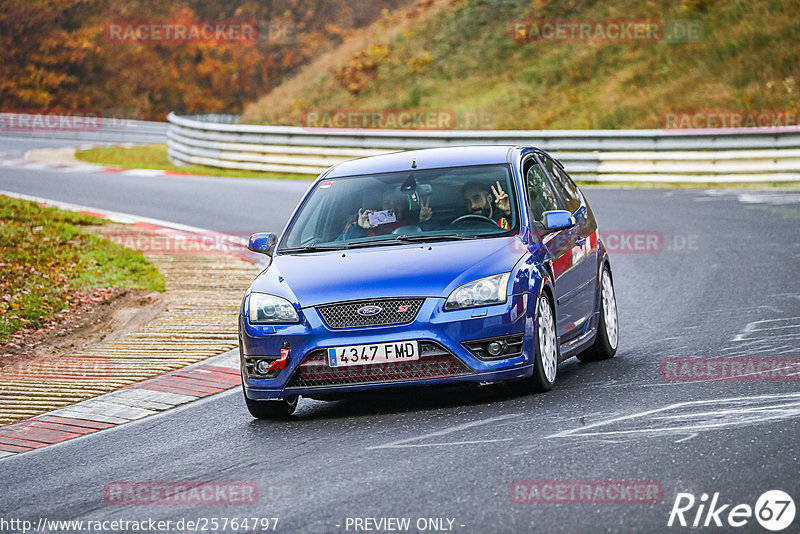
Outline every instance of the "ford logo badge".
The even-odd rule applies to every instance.
[[[366,305],[357,309],[357,312],[359,315],[367,317],[376,315],[383,311],[381,307],[376,305]]]

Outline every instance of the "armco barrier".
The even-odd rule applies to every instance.
[[[728,182],[800,181],[800,128],[704,130],[599,130],[501,131],[353,130],[236,124],[236,117],[227,115],[181,116],[169,114],[167,137],[169,157],[177,164],[200,164],[223,168],[315,174],[340,161],[399,150],[462,145],[493,144],[530,144],[554,153],[576,179],[591,181]]]

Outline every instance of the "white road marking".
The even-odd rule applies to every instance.
[[[707,197],[698,197],[693,200],[701,202],[721,199],[726,200],[735,197],[739,202],[747,204],[758,204],[781,205],[795,204],[800,203],[800,193],[785,191],[749,191],[745,192],[737,191],[726,191],[706,190]]]
[[[793,316],[795,317],[789,317],[773,319],[767,319],[753,322],[756,324],[769,323],[773,323],[783,321],[793,321],[792,323],[785,325],[776,326],[772,327],[758,328],[754,329],[757,331],[766,330],[770,330],[778,328],[782,328],[795,327],[800,326],[800,324],[796,321],[800,321],[800,317]]]
[[[756,322],[751,322],[747,324],[744,328],[741,333],[737,334],[732,340],[732,341],[736,342],[745,340],[745,336],[750,333],[755,329],[755,325],[761,321],[754,321]]]
[[[643,434],[663,435],[673,433],[699,432],[798,417],[800,416],[800,393],[790,393],[749,397],[736,397],[677,403],[663,407],[614,418],[573,429],[561,431],[546,437],[546,439],[572,437],[584,437]],[[669,411],[699,408],[703,411],[685,414],[669,415]],[[617,424],[622,424],[623,428],[618,430],[599,430],[603,427],[611,427]],[[664,419],[669,419],[672,424],[659,426],[653,423],[668,422]],[[641,428],[624,428],[628,423],[632,426],[641,425]],[[720,409],[713,409],[716,404]]]
[[[637,388],[644,387],[667,387],[684,386],[688,385],[692,383],[700,383],[703,381],[696,381],[683,381],[648,383],[633,383],[631,382],[627,383],[613,384],[601,386],[597,386],[600,387],[610,388],[617,387],[633,387]]]
[[[511,438],[494,439],[482,441],[482,440],[426,444],[412,443],[431,438],[438,437],[467,429],[521,416],[523,414],[515,413],[491,418],[457,425],[433,432],[380,445],[368,447],[368,450],[377,449],[400,448],[468,444],[510,440]]]
[[[775,319],[769,319],[754,321],[747,324],[740,333],[731,340],[735,342],[752,341],[754,340],[745,336],[759,332],[764,332],[776,330],[783,330],[800,328],[800,317],[795,316]],[[768,338],[760,338],[766,341],[770,341],[779,338],[793,338],[799,335],[790,332],[785,334],[773,334]],[[783,324],[775,326],[760,326],[772,323],[786,322],[792,320],[792,324]]]
[[[156,169],[127,169],[129,170],[120,171],[120,174],[124,175],[145,176],[157,176],[162,175],[164,171]]]
[[[447,446],[460,445],[473,444],[488,443],[508,441],[512,440],[512,438],[499,438],[497,439],[461,441],[455,442],[429,443],[411,444],[388,444],[380,446],[370,447],[367,449],[394,448],[407,448],[426,447]]]
[[[698,433],[693,433],[685,437],[675,441],[674,443],[680,443],[691,440],[692,439],[698,435]]]
[[[146,217],[124,213],[110,211],[105,209],[74,204],[51,199],[8,191],[0,190],[0,194],[13,198],[48,204],[55,207],[72,211],[86,211],[103,214],[111,221],[130,224],[131,223],[142,222],[165,228],[185,231],[190,233],[203,234],[210,234],[229,237],[234,240],[245,241],[239,236],[228,235],[202,228]]]

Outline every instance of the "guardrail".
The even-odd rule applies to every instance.
[[[699,131],[633,130],[473,131],[377,130],[331,129],[237,124],[235,115],[215,115],[186,117],[169,114],[167,140],[169,157],[175,164],[199,164],[221,168],[315,174],[340,161],[401,150],[462,145],[490,144],[533,145],[553,153],[576,179],[587,181],[674,182],[725,182],[800,181],[800,129],[779,128]]]

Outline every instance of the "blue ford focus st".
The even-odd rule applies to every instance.
[[[617,308],[609,259],[598,233],[596,221],[584,196],[557,161],[538,148],[519,146],[470,146],[401,152],[343,162],[323,172],[303,198],[280,237],[267,233],[251,235],[249,249],[270,256],[270,265],[255,279],[243,299],[239,321],[241,370],[245,399],[250,413],[257,418],[283,417],[294,412],[300,396],[324,398],[372,388],[461,383],[507,382],[516,392],[545,392],[553,387],[559,362],[574,355],[583,360],[605,359],[615,355],[618,339]]]

